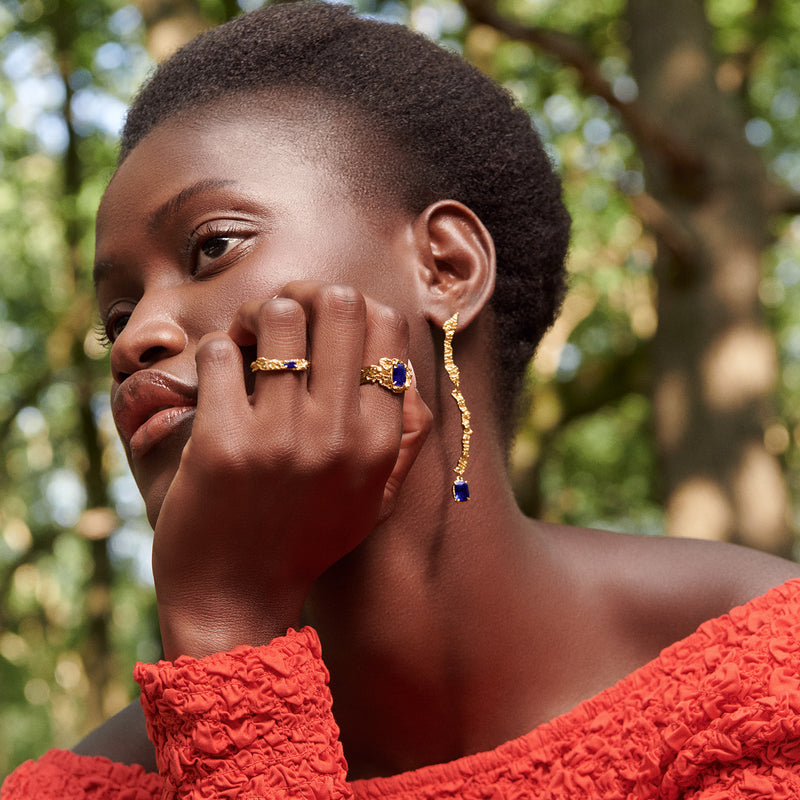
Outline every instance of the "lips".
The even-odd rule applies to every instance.
[[[196,387],[185,384],[169,374],[155,370],[142,370],[128,377],[118,388],[112,399],[112,412],[120,435],[132,456],[141,457],[158,442],[175,431],[177,426],[193,417],[197,402]]]

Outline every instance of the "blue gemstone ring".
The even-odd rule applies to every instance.
[[[252,372],[262,371],[266,372],[273,371],[304,371],[308,369],[310,365],[309,361],[303,358],[285,359],[268,359],[261,357],[250,363],[250,368]]]
[[[378,363],[362,368],[360,384],[375,383],[396,394],[404,393],[411,385],[412,373],[410,366],[397,358],[381,358]]]

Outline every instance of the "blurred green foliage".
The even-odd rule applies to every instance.
[[[0,5],[0,108],[6,121],[0,130],[0,529],[0,775],[51,746],[70,746],[104,715],[115,712],[136,695],[129,669],[134,661],[159,657],[154,601],[148,575],[148,529],[113,428],[107,401],[107,357],[96,341],[90,277],[93,214],[115,162],[115,140],[126,102],[153,64],[146,47],[148,28],[137,6],[118,0],[1,0]],[[529,372],[528,396],[535,401],[524,415],[510,465],[525,509],[551,519],[636,532],[661,533],[662,515],[646,373],[640,369],[657,324],[652,270],[657,246],[634,212],[632,201],[645,189],[640,156],[616,113],[603,99],[585,94],[576,74],[549,54],[505,37],[486,25],[472,25],[464,9],[452,0],[361,0],[360,10],[409,24],[461,52],[513,92],[528,109],[564,179],[566,199],[574,218],[571,300]],[[717,79],[742,96],[750,111],[746,134],[779,184],[800,193],[800,65],[800,7],[791,0],[709,0],[707,6],[720,62]],[[779,348],[781,367],[777,414],[765,433],[768,448],[783,460],[790,488],[800,487],[800,217],[775,217],[774,240],[765,252],[761,297]],[[581,41],[620,99],[635,99],[637,88],[629,72],[623,0],[501,0],[499,11],[527,24],[569,33]],[[261,4],[205,1],[187,5],[210,24]]]

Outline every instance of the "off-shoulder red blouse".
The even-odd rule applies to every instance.
[[[37,761],[24,763],[4,782],[1,800],[100,799],[129,800],[223,798],[329,800],[411,800],[519,800],[526,798],[678,799],[713,800],[800,798],[800,578],[702,625],[694,634],[664,650],[659,657],[575,709],[494,750],[387,778],[348,782],[317,635],[310,629],[292,632],[261,648],[244,647],[198,660],[183,657],[174,663],[138,664],[135,671],[161,774],[104,760],[53,750]]]

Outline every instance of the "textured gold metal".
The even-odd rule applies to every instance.
[[[308,360],[299,358],[293,359],[268,359],[261,357],[254,360],[250,365],[251,372],[264,371],[304,371],[308,369],[310,364]]]
[[[473,432],[470,422],[471,416],[461,390],[459,369],[454,362],[453,357],[452,341],[458,324],[458,311],[442,325],[445,333],[444,346],[444,364],[454,388],[451,394],[455,400],[461,413],[462,436],[461,451],[461,456],[454,471],[462,481],[468,463],[470,448],[470,438]]]
[[[361,369],[360,384],[375,383],[383,387],[396,394],[403,394],[411,385],[411,367],[407,363],[395,358],[391,358],[386,357],[380,359],[378,364],[369,365]],[[396,365],[403,365],[405,372],[405,382],[401,385],[395,385],[393,381],[393,370]]]

